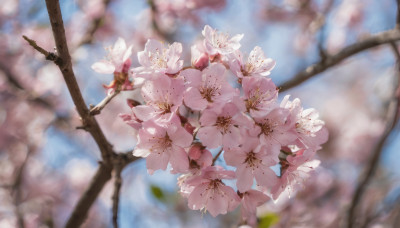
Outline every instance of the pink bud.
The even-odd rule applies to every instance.
[[[200,55],[200,57],[193,62],[194,67],[200,70],[202,70],[208,66],[209,64],[209,57],[207,53],[204,53]]]
[[[201,145],[195,145],[191,147],[188,154],[190,159],[192,160],[196,160],[199,159],[202,153],[201,150]]]
[[[195,129],[196,128],[189,123],[187,121],[184,125],[185,130],[191,134],[193,135],[193,133]]]

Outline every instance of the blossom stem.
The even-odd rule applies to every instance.
[[[221,148],[219,152],[217,154],[213,159],[212,161],[212,165],[213,167],[215,163],[218,158],[222,152],[223,150],[223,148]]]
[[[400,30],[394,29],[380,33],[371,36],[363,40],[348,46],[342,49],[341,51],[334,55],[326,55],[326,58],[319,61],[319,62],[307,67],[306,69],[296,74],[293,78],[278,86],[281,92],[282,92],[299,85],[307,80],[320,73],[321,73],[334,66],[346,59],[358,53],[371,48],[384,44],[400,40]]]
[[[400,90],[400,73],[399,69],[400,65],[400,54],[397,45],[391,42],[391,45],[397,60],[397,69],[396,76],[397,74],[396,82],[397,80],[395,91],[393,91],[394,94],[388,106],[386,122],[387,124],[385,131],[382,136],[375,148],[373,152],[368,165],[365,172],[364,176],[362,176],[358,184],[354,193],[353,198],[348,211],[347,227],[350,228],[354,227],[356,224],[356,209],[365,191],[379,164],[380,158],[387,140],[397,124],[399,116]]]
[[[120,90],[115,90],[115,91],[104,98],[99,104],[94,107],[90,109],[89,113],[94,116],[100,114],[103,108],[116,96],[120,93]]]
[[[115,167],[115,173],[114,192],[112,197],[113,205],[113,214],[112,218],[113,222],[113,226],[114,228],[118,228],[118,209],[119,205],[120,191],[122,183],[121,173],[122,171],[122,167],[120,163],[118,163]]]

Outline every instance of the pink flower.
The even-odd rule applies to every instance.
[[[186,86],[187,88],[184,94],[184,99],[185,105],[194,110],[204,110],[208,106],[212,104],[226,103],[232,98],[236,91],[226,82],[225,76],[226,70],[224,66],[220,64],[213,64],[208,67],[202,71],[197,70],[193,69],[188,69],[181,72],[180,75],[184,77],[186,81],[187,85]]]
[[[122,113],[118,115],[125,123],[137,130],[139,130],[142,126],[142,121],[137,118],[134,113],[130,114]]]
[[[213,157],[210,151],[205,148],[200,144],[194,144],[190,149],[188,154],[189,158],[189,167],[192,173],[196,173],[202,169],[206,167],[211,166],[212,164]]]
[[[218,55],[216,54],[226,55],[231,53],[240,48],[240,40],[243,38],[244,34],[240,34],[233,36],[231,39],[228,34],[223,34],[212,28],[208,25],[206,25],[203,30],[202,33],[205,38],[204,43],[204,45],[209,55]]]
[[[266,114],[275,107],[275,102],[278,95],[278,91],[275,85],[271,79],[262,77],[245,77],[242,81],[242,85],[244,93],[245,100],[247,111],[250,111],[251,116],[255,117],[259,117]]]
[[[289,97],[287,94],[281,103],[281,107],[288,109],[291,113],[289,119],[294,125],[299,138],[298,146],[302,147],[311,148],[320,148],[320,145],[326,142],[328,138],[328,132],[326,128],[324,128],[325,122],[319,119],[319,114],[316,110],[312,108],[303,110],[300,100],[297,98],[292,101],[293,102],[289,101]]]
[[[309,177],[311,171],[318,167],[321,161],[317,160],[310,160],[316,151],[310,150],[305,150],[303,149],[292,155],[288,155],[286,159],[281,159],[281,174],[277,181],[276,185],[271,190],[272,197],[276,200],[283,191],[289,191],[289,195],[298,187],[302,184],[303,181]]]
[[[258,137],[250,137],[248,136],[244,138],[243,143],[240,147],[236,147],[225,151],[224,156],[227,165],[237,167],[236,172],[237,180],[236,184],[239,192],[244,192],[252,188],[254,177],[256,180],[258,185],[267,186],[271,187],[275,185],[276,179],[276,175],[269,167],[276,164],[275,158],[268,154],[264,147],[260,145]]]
[[[281,108],[277,107],[268,113],[268,114],[261,117],[254,117],[256,125],[256,131],[259,135],[261,144],[266,146],[274,156],[278,156],[282,146],[286,146],[295,142],[297,135],[294,130],[294,126],[288,124],[287,119],[290,114],[288,110]]]
[[[251,189],[243,193],[239,193],[239,195],[242,199],[241,213],[242,215],[243,220],[247,221],[256,220],[256,211],[257,207],[262,205],[271,199],[268,196],[261,192],[256,190]]]
[[[145,43],[145,50],[141,52],[138,52],[138,57],[139,63],[143,66],[134,69],[133,72],[139,73],[138,76],[147,78],[151,77],[153,72],[158,72],[173,75],[179,72],[182,68],[183,64],[183,60],[179,60],[182,53],[182,47],[181,43],[175,42],[171,45],[166,46],[158,40],[150,39]]]
[[[179,107],[182,104],[184,88],[184,82],[182,78],[170,78],[167,76],[158,74],[153,80],[146,81],[141,91],[146,104],[137,106],[132,109],[135,114],[140,120],[145,121],[158,118],[169,119],[175,114]]]
[[[123,38],[118,38],[113,48],[109,50],[109,52],[108,59],[97,62],[92,65],[92,69],[99,73],[106,74],[111,74],[115,72],[124,73],[128,73],[128,70],[130,66],[131,62],[129,58],[131,56],[132,52],[132,45],[128,47],[127,47],[125,42]]]
[[[246,76],[266,76],[270,75],[270,71],[275,67],[276,62],[270,58],[265,58],[264,53],[260,47],[256,46],[250,53],[246,63],[243,59],[243,54],[238,50],[233,53],[233,60],[231,60],[229,65],[231,70],[237,77],[242,78]]]
[[[239,109],[234,103],[228,103],[223,106],[221,111],[219,112],[214,109],[206,109],[202,114],[200,118],[200,122],[202,127],[198,130],[197,137],[201,140],[202,144],[210,148],[216,148],[222,145],[227,148],[234,147],[238,146],[241,141],[241,137],[239,128],[250,126],[251,122]]]
[[[197,44],[192,46],[191,49],[191,58],[192,66],[193,66],[197,69],[202,70],[208,66],[209,64],[209,57],[205,49],[203,44],[201,43],[202,44]]]
[[[189,162],[187,154],[184,149],[185,148],[189,147],[193,140],[193,136],[186,131],[180,124],[179,119],[175,119],[169,123],[168,126],[161,126],[150,120],[143,123],[143,128],[139,130],[138,139],[138,143],[133,153],[134,156],[142,157],[146,157],[146,163],[148,171],[151,175],[156,170],[160,169],[165,170],[169,161],[175,173],[176,172],[186,172],[189,167]]]
[[[127,47],[125,42],[123,38],[118,38],[113,48],[109,50],[108,60],[104,60],[97,62],[92,65],[92,69],[99,73],[106,74],[114,74],[114,78],[109,85],[103,85],[104,88],[108,89],[108,94],[112,93],[116,90],[133,90],[134,88],[133,83],[129,79],[129,75],[128,73],[131,62],[130,57],[132,53],[132,45]]]
[[[193,178],[185,182],[190,186],[194,186],[193,190],[190,194],[188,198],[188,206],[193,210],[203,210],[208,211],[214,217],[220,214],[225,214],[229,211],[233,210],[239,205],[240,199],[233,189],[222,182],[222,179],[234,179],[235,176],[233,171],[227,171],[222,169],[224,168],[217,166],[209,166],[203,170],[201,175]]]

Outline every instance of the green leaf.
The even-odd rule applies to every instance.
[[[257,227],[262,228],[268,228],[278,223],[279,221],[279,215],[275,213],[268,213],[258,218],[260,219],[259,226]]]
[[[162,189],[159,187],[155,185],[150,185],[151,192],[154,197],[158,200],[164,202],[166,199],[165,195]]]

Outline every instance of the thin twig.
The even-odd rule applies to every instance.
[[[122,183],[121,173],[122,171],[122,167],[120,163],[121,162],[118,162],[115,167],[115,173],[114,192],[112,198],[113,203],[113,207],[112,212],[113,210],[113,215],[112,219],[114,228],[118,228],[118,211],[119,205],[120,191]]]
[[[83,223],[87,216],[87,213],[91,206],[97,198],[104,186],[111,178],[112,167],[101,162],[100,165],[90,184],[88,189],[84,192],[73,210],[69,219],[65,227],[68,228],[74,228],[79,227]]]
[[[397,9],[396,24],[396,28],[399,29],[400,29],[400,0],[397,0]]]
[[[17,171],[17,172],[12,188],[14,195],[15,212],[16,214],[18,226],[19,228],[23,228],[25,227],[23,215],[20,209],[19,205],[21,201],[22,194],[21,185],[24,173],[25,168],[30,155],[34,149],[28,146],[28,151],[23,162]]]
[[[66,227],[79,227],[87,216],[88,211],[107,181],[111,178],[111,173],[113,168],[112,164],[112,160],[116,155],[111,145],[107,140],[94,117],[89,114],[89,110],[85,103],[80,90],[74,73],[72,67],[71,57],[68,49],[59,1],[57,0],[46,0],[46,5],[56,45],[58,55],[55,62],[59,68],[63,76],[73,101],[85,127],[86,130],[90,133],[100,149],[102,158],[103,159],[96,174],[93,178],[88,188],[79,200],[67,222]],[[47,57],[48,57],[47,51],[43,52],[43,48],[38,48],[37,42],[29,42],[30,39],[26,39],[31,45]],[[132,159],[128,160],[125,165],[136,159]]]
[[[33,40],[28,38],[27,36],[23,35],[22,37],[36,50],[41,53],[45,56],[46,60],[54,61],[57,65],[61,64],[61,60],[55,53],[49,52],[44,49],[41,47],[37,45],[36,41]]]
[[[213,159],[212,162],[212,166],[213,166],[220,155],[222,153],[223,149],[222,147],[219,152],[217,154]]]
[[[348,46],[342,49],[341,51],[334,55],[327,55],[325,59],[318,62],[308,67],[303,71],[300,72],[288,81],[278,86],[281,92],[285,91],[298,85],[302,83],[316,75],[334,66],[344,60],[358,53],[371,48],[384,44],[400,40],[400,31],[395,29],[396,30],[390,30],[377,34],[358,42]]]
[[[68,49],[59,2],[58,0],[46,0],[46,4],[51,24],[56,45],[59,56],[58,56],[61,60],[58,65],[66,83],[70,94],[81,118],[83,124],[94,139],[99,147],[103,159],[106,164],[111,164],[111,157],[114,152],[110,143],[108,142],[94,117],[90,115],[80,90],[74,73],[72,67],[71,57]]]
[[[151,25],[154,32],[159,36],[163,38],[168,41],[171,41],[172,37],[171,36],[172,34],[162,30],[159,25],[157,21],[157,14],[159,13],[156,5],[154,1],[152,0],[148,0],[147,2],[150,7],[150,9]]]
[[[83,38],[81,42],[77,45],[79,46],[92,43],[93,41],[94,35],[96,31],[100,28],[106,18],[106,12],[108,7],[111,2],[111,0],[103,0],[104,9],[103,13],[98,16],[99,17],[94,18],[83,36]]]
[[[356,223],[355,219],[356,209],[362,197],[364,192],[375,172],[379,164],[380,158],[385,144],[389,136],[394,129],[396,125],[398,120],[399,110],[399,95],[395,92],[391,100],[388,107],[386,120],[387,124],[385,131],[373,152],[366,170],[364,175],[357,186],[351,203],[348,212],[347,227],[352,228]],[[397,76],[396,81],[396,89],[395,91],[399,91],[400,71],[399,73],[400,61],[400,54],[396,45],[391,43],[392,48],[395,54],[397,60],[396,73]]]
[[[99,104],[94,107],[90,109],[90,115],[96,115],[100,114],[102,109],[116,96],[120,93],[120,90],[115,90],[114,92],[106,96]]]
[[[50,101],[47,100],[40,97],[35,96],[30,92],[17,80],[16,76],[12,73],[10,69],[1,62],[0,63],[0,71],[2,71],[3,72],[11,87],[18,91],[18,95],[22,92],[23,97],[27,97],[25,99],[28,101],[38,104],[48,109],[52,109],[54,107],[53,106]]]

